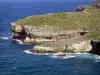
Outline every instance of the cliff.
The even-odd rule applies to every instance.
[[[29,44],[30,43],[37,43],[37,45],[33,47],[34,48],[30,50],[31,52],[42,53],[50,53],[61,52],[74,53],[81,52],[79,53],[84,53],[91,52],[89,53],[99,54],[99,46],[100,32],[99,34],[100,28],[100,9],[91,9],[93,10],[88,10],[85,12],[72,12],[74,13],[68,12],[57,13],[41,15],[36,15],[32,16],[19,20],[16,22],[11,23],[11,26],[13,39],[17,39],[21,40],[25,43]],[[96,41],[93,40],[98,40],[98,44]],[[96,47],[98,48],[95,48]]]
[[[95,9],[100,9],[100,1],[95,1],[97,2],[94,2],[88,5],[82,5],[77,7],[76,9],[77,13],[79,11],[80,12],[81,11],[85,11]]]

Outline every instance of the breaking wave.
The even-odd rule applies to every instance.
[[[14,39],[13,40],[15,41],[19,44],[23,45],[24,44],[26,43],[22,43],[24,42],[22,40]]]
[[[53,58],[65,59],[70,59],[75,57],[77,57],[73,55],[69,55],[61,56],[51,55],[50,57]]]
[[[46,55],[50,57],[51,58],[64,59],[78,58],[85,59],[89,59],[94,61],[95,62],[100,62],[100,56],[87,53],[61,53],[63,52],[55,53],[34,53],[29,50],[24,50],[26,51],[22,51],[28,54],[41,55]]]
[[[22,51],[28,54],[32,54],[33,53],[28,50],[24,50],[26,51]]]
[[[70,55],[63,56],[59,56],[57,55],[61,53],[34,53],[29,51],[31,50],[24,50],[26,51],[22,51],[28,54],[41,55],[47,55],[52,58],[54,58],[65,59],[74,58],[76,56]]]
[[[35,53],[34,51],[34,53],[29,50],[24,50],[26,51],[22,51],[28,54],[40,55],[50,55],[50,53]]]

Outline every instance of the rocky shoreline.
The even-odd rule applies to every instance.
[[[58,27],[53,26],[49,25],[23,25],[25,24],[21,25],[17,24],[14,22],[15,23],[11,23],[11,31],[13,39],[15,39],[22,40],[24,43],[29,44],[33,43],[37,43],[38,44],[34,46],[33,49],[30,49],[31,52],[40,53],[57,53],[61,52],[65,53],[63,52],[70,53],[89,53],[96,54],[100,55],[100,41],[98,40],[86,39],[82,39],[91,31],[93,30],[82,29],[80,28],[72,30],[67,30],[67,29],[65,30]],[[80,17],[80,13],[77,12],[75,13],[79,14],[78,17],[79,15]],[[29,17],[27,18],[25,19],[27,19],[31,18]],[[78,11],[78,8],[80,10],[78,6],[77,11]],[[81,13],[81,15],[82,14],[84,13]],[[96,3],[95,5],[97,5]],[[91,6],[93,6],[92,4]],[[89,28],[91,28],[90,26]],[[96,30],[98,30],[97,28]]]
[[[91,4],[87,5],[82,5],[77,7],[76,10],[77,12],[90,10],[95,9],[100,9],[100,2],[98,1]]]
[[[27,44],[33,43],[37,43],[38,44],[34,46],[33,49],[29,50],[32,52],[39,53],[56,53],[60,52],[75,53],[88,53],[99,54],[98,50],[96,49],[99,49],[94,46],[98,46],[98,43],[100,43],[99,41],[85,40],[79,40],[83,37],[88,33],[88,31],[80,30],[82,29],[78,30],[60,30],[56,28],[53,29],[53,27],[43,27],[45,28],[41,27],[32,26],[28,25],[29,26],[23,25],[17,25],[13,23],[11,23],[12,31],[13,40],[14,39],[24,40],[22,41]],[[48,28],[51,28],[51,30],[49,29]],[[55,30],[56,29],[58,30]]]

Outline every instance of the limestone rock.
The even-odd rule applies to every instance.
[[[33,47],[33,52],[42,53],[54,53],[56,51],[51,47],[50,47],[39,45],[35,45],[37,46]]]
[[[29,43],[33,41],[28,37],[26,37],[24,41],[24,43]]]
[[[77,43],[75,43],[68,47],[69,50],[75,50],[77,52],[82,52],[80,53],[86,52],[86,53],[90,51],[91,51],[92,47],[90,39],[89,41],[84,41]]]
[[[21,32],[22,30],[22,29],[21,25],[16,25],[15,28],[16,33],[17,32]]]

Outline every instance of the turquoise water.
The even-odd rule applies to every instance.
[[[75,11],[75,9],[78,5],[82,5],[87,4],[93,1],[94,0],[87,0],[89,1],[83,0],[73,0],[73,3],[72,1],[65,0],[67,1],[62,1],[56,2],[58,1],[44,2],[33,2],[15,3],[8,3],[6,2],[0,3],[0,75],[100,75],[100,57],[95,55],[87,54],[68,54],[64,57],[57,57],[55,54],[51,55],[45,55],[33,54],[28,51],[28,49],[30,49],[35,45],[26,45],[21,42],[17,42],[13,41],[10,32],[10,23],[14,21],[17,21],[18,19],[26,17],[26,16],[44,14],[48,13],[65,12],[71,12]]]

